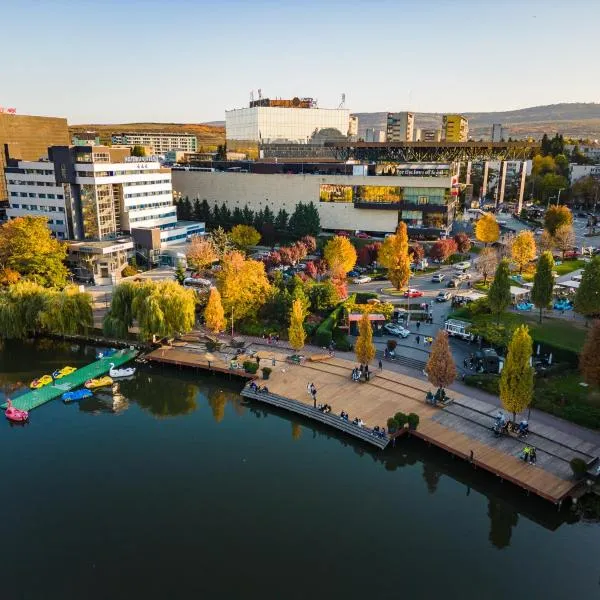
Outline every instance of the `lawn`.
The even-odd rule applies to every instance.
[[[563,262],[559,265],[555,265],[554,270],[560,276],[565,275],[571,272],[579,269],[583,269],[587,263],[582,260],[569,260]]]

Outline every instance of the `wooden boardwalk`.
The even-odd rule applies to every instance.
[[[578,484],[561,467],[567,458],[555,454],[563,447],[571,453],[581,451],[558,444],[547,438],[548,449],[544,450],[538,444],[538,461],[536,465],[526,463],[516,456],[527,442],[517,441],[509,446],[502,443],[506,438],[496,438],[491,431],[492,415],[485,415],[490,424],[483,424],[467,418],[425,403],[425,395],[432,387],[426,382],[395,372],[373,370],[370,383],[353,382],[350,376],[354,363],[337,358],[321,363],[306,362],[302,365],[285,364],[281,354],[267,384],[271,393],[312,407],[312,400],[307,391],[307,385],[312,382],[317,390],[317,401],[332,405],[332,415],[339,415],[342,410],[348,413],[351,421],[355,416],[361,418],[368,427],[387,426],[387,419],[400,411],[406,413],[414,412],[420,416],[420,423],[414,435],[459,457],[472,461],[475,466],[482,468],[551,502],[560,503]],[[470,399],[454,394],[457,414],[459,407],[468,407]],[[454,419],[461,419],[461,431],[456,424],[439,422],[446,412]],[[583,454],[584,459],[594,460],[592,449],[586,448],[591,454]],[[544,427],[546,436],[553,434]]]

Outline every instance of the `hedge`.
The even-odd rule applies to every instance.
[[[334,330],[337,326],[338,321],[345,307],[346,302],[349,300],[351,302],[355,301],[356,295],[352,295],[348,300],[338,304],[329,315],[319,326],[316,331],[315,342],[318,346],[324,347],[328,347],[331,343],[333,339],[333,334]]]
[[[369,299],[377,299],[380,295],[374,292],[357,292],[355,298],[355,303],[358,304],[367,304]]]

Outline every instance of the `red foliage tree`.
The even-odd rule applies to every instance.
[[[317,270],[317,274],[323,275],[327,272],[328,268],[327,262],[323,259],[319,259],[313,262]]]
[[[469,251],[472,245],[469,237],[465,232],[460,232],[454,236],[454,242],[456,243],[458,251],[461,253],[465,253]]]
[[[304,272],[308,277],[312,278],[316,278],[318,272],[315,264],[313,261],[309,261],[306,263],[306,267]]]
[[[308,235],[301,237],[300,243],[301,242],[302,242],[306,248],[307,253],[309,254],[314,253],[317,247],[317,243],[315,237]]]
[[[448,239],[444,240],[439,240],[434,244],[430,250],[429,254],[430,258],[437,260],[444,261],[448,258],[453,254],[457,252],[457,246],[456,242],[452,239]]]
[[[292,265],[294,252],[290,247],[283,246],[279,249],[279,253],[281,258],[281,265]]]
[[[424,249],[422,245],[418,243],[416,243],[409,247],[409,253],[412,257],[413,262],[417,263],[423,259],[425,255]]]

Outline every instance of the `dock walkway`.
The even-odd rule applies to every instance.
[[[117,367],[132,360],[138,352],[134,350],[121,350],[109,357],[102,358],[86,366],[80,368],[71,374],[54,381],[54,382],[39,389],[32,390],[12,399],[13,406],[16,408],[29,411],[42,405],[60,396],[65,392],[81,387],[88,379],[94,378],[107,374],[111,367],[111,363]],[[5,403],[1,407],[3,408],[7,407]]]

